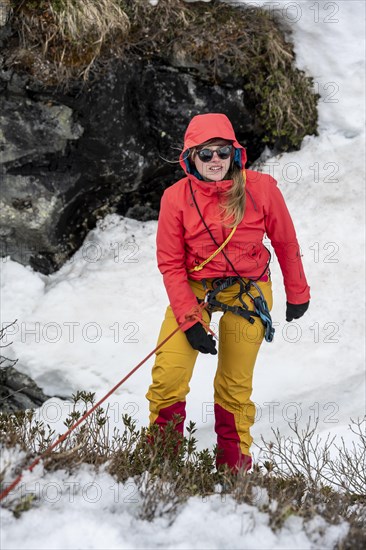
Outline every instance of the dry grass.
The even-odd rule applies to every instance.
[[[13,27],[17,30],[19,38],[19,52],[15,52],[15,58],[9,60],[11,64],[19,64],[23,68],[27,67],[33,75],[51,85],[65,83],[71,78],[81,78],[87,80],[91,67],[117,36],[119,41],[128,35],[130,24],[129,19],[117,0],[12,0],[12,7]]]
[[[64,44],[60,55],[59,64],[63,66],[65,57],[69,55],[74,60],[79,56],[87,55],[91,58],[87,66],[83,68],[80,74],[86,79],[90,68],[101,53],[102,47],[116,36],[127,36],[130,25],[128,17],[115,0],[87,0],[87,2],[71,0],[62,0],[62,4],[57,11],[51,4],[50,11],[54,20],[55,35],[51,35],[47,40],[52,42],[53,38],[57,36],[57,41]],[[44,42],[44,47],[48,48],[48,43]]]
[[[78,41],[85,39],[92,40],[97,44],[101,44],[109,37],[115,33],[127,34],[130,25],[129,20],[126,14],[115,0],[89,0],[86,2],[71,0],[62,0],[57,10],[51,3],[50,6],[50,11],[54,18],[59,33],[62,39]]]

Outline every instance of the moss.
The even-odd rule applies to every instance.
[[[91,70],[97,73],[106,61],[116,56],[125,59],[153,59],[178,66],[182,70],[190,72],[209,83],[231,87],[233,82],[244,90],[244,101],[265,133],[262,141],[281,150],[299,147],[304,136],[316,133],[318,95],[313,92],[313,80],[295,67],[293,47],[284,37],[272,15],[264,10],[251,7],[234,7],[214,0],[210,3],[200,2],[189,4],[181,0],[160,0],[157,6],[151,6],[147,0],[32,0],[13,0],[13,25],[19,32],[19,44],[22,49],[32,49],[33,56],[22,67],[48,84],[64,83],[73,78],[88,78]],[[19,62],[13,55],[13,64]]]

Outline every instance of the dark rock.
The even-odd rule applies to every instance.
[[[157,218],[162,190],[184,175],[177,162],[186,126],[192,116],[204,112],[224,112],[232,119],[240,141],[249,145],[249,156],[253,161],[263,149],[262,141],[263,133],[245,106],[242,89],[229,81],[221,86],[215,86],[190,74],[188,69],[141,61],[125,64],[116,59],[101,77],[83,86],[78,82],[66,92],[43,86],[23,72],[5,71],[0,72],[0,82],[4,90],[0,98],[0,130],[1,228],[2,254],[44,273],[54,272],[80,246],[87,232],[94,227],[97,219],[112,211],[144,220]]]
[[[12,413],[20,410],[33,409],[42,405],[50,397],[43,393],[43,392],[30,377],[20,372],[12,366],[0,368],[0,412]]]

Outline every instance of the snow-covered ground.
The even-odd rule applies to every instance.
[[[263,343],[256,367],[253,398],[257,405],[257,421],[252,431],[255,441],[271,438],[271,428],[279,428],[284,436],[289,434],[288,422],[296,415],[302,422],[319,417],[318,433],[325,435],[329,432],[349,438],[348,420],[365,415],[365,279],[364,186],[365,158],[364,97],[365,5],[364,1],[306,2],[265,2],[257,0],[244,3],[279,8],[292,29],[298,67],[314,77],[319,94],[319,136],[305,138],[300,151],[269,159],[261,169],[272,174],[278,181],[295,223],[312,296],[310,311],[299,321],[285,324],[285,297],[281,274],[275,258],[272,265],[275,301],[272,316],[277,326],[274,344]],[[17,319],[9,338],[13,343],[6,355],[19,358],[18,368],[31,375],[47,394],[69,397],[78,390],[95,391],[99,399],[154,347],[167,300],[155,259],[156,222],[143,223],[110,215],[88,234],[83,246],[65,266],[52,276],[41,275],[8,259],[1,264],[2,326]],[[330,548],[346,531],[346,525],[328,527],[319,517],[305,527],[300,518],[290,518],[276,535],[269,528],[267,515],[248,505],[235,503],[231,498],[190,499],[171,526],[164,518],[150,524],[136,518],[139,504],[133,482],[120,486],[106,473],[96,474],[86,466],[71,476],[63,472],[43,473],[41,465],[25,477],[25,489],[35,488],[41,498],[37,506],[17,519],[1,508],[1,548],[105,549],[126,548]],[[212,447],[215,442],[213,426],[213,383],[215,358],[200,355],[194,373],[187,408],[188,419],[196,422],[200,447]],[[148,423],[148,407],[145,396],[150,380],[151,359],[108,400],[112,423],[120,425],[121,414],[130,414],[142,426]],[[64,432],[63,420],[71,408],[68,400],[53,398],[44,404],[39,416],[59,432]],[[2,464],[15,461],[18,454],[2,454]],[[213,329],[219,320],[213,317]]]

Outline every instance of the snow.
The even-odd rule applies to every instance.
[[[90,466],[84,465],[71,474],[62,470],[44,474],[39,466],[36,475],[27,474],[27,484],[23,488],[23,495],[34,493],[40,500],[27,512],[22,514],[21,519],[16,520],[8,509],[1,510],[2,534],[2,548],[36,550],[95,548],[122,549],[140,548],[209,549],[284,549],[331,548],[342,535],[347,535],[348,525],[344,522],[336,526],[329,526],[318,515],[305,525],[302,519],[294,517],[288,518],[281,529],[274,533],[270,527],[268,515],[254,506],[236,503],[231,496],[217,495],[207,498],[191,497],[188,502],[182,505],[175,521],[171,522],[169,517],[158,517],[150,523],[140,518],[141,496],[133,480],[128,480],[124,485],[118,484],[108,473],[101,471],[97,476]]]
[[[272,268],[275,301],[272,315],[277,327],[274,344],[263,343],[256,366],[253,398],[257,405],[257,421],[252,431],[255,442],[269,438],[277,427],[285,437],[291,434],[288,423],[296,417],[302,422],[319,417],[318,434],[343,436],[350,445],[349,420],[365,414],[365,343],[364,174],[365,160],[364,33],[365,5],[363,1],[314,2],[266,2],[257,0],[243,3],[280,9],[294,41],[298,67],[314,78],[319,94],[319,136],[305,137],[301,150],[265,160],[261,170],[272,174],[278,181],[294,220],[312,296],[310,309],[302,319],[290,324],[284,323],[285,297],[279,266],[274,259]],[[114,215],[106,217],[87,237],[81,249],[56,273],[47,277],[8,259],[1,264],[2,326],[18,319],[9,331],[7,357],[19,358],[18,368],[31,375],[47,394],[59,396],[48,400],[39,411],[40,417],[60,433],[66,430],[62,422],[71,409],[70,396],[78,390],[94,391],[99,399],[154,348],[167,300],[155,258],[156,222],[139,222]],[[293,516],[275,533],[268,526],[268,515],[261,510],[267,495],[258,496],[258,507],[235,503],[231,497],[190,498],[171,524],[164,516],[149,523],[140,518],[141,498],[132,480],[120,485],[108,473],[84,466],[71,474],[61,471],[46,474],[40,465],[26,475],[19,490],[35,489],[40,500],[17,520],[7,509],[1,508],[1,547],[5,549],[142,548],[331,548],[349,529],[346,523],[331,527],[318,516],[307,523]],[[187,419],[195,421],[200,448],[214,446],[212,404],[215,360],[201,354],[196,365],[187,406]],[[112,426],[121,426],[120,415],[128,413],[142,426],[148,422],[148,405],[145,398],[153,359],[149,359],[108,401]],[[16,450],[2,452],[2,464],[17,464],[23,456]],[[16,473],[9,466],[5,481],[11,481]]]

